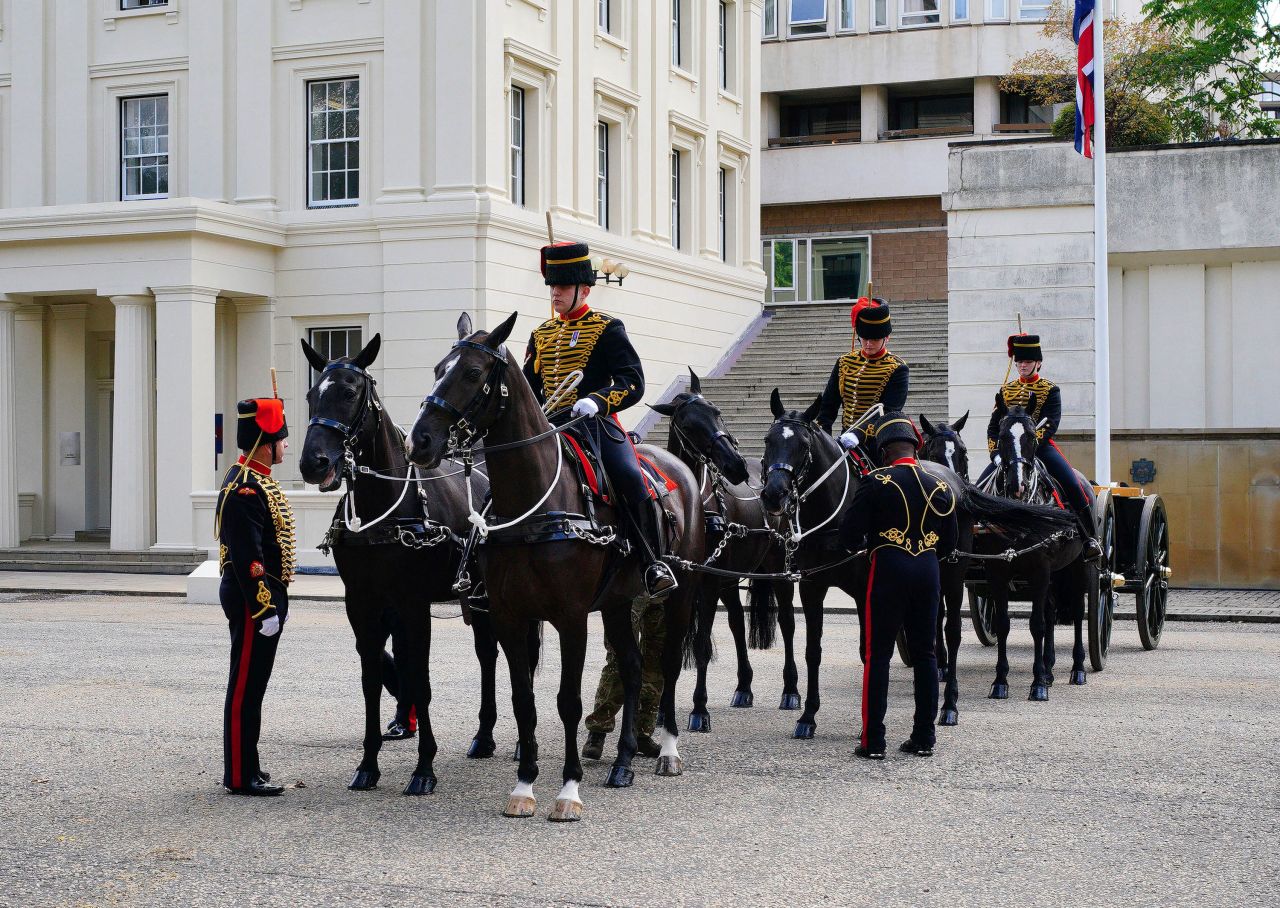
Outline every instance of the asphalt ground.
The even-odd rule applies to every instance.
[[[728,709],[734,676],[727,627],[716,628],[722,657],[711,669],[712,734],[680,736],[687,773],[676,780],[654,777],[651,761],[637,759],[637,785],[621,792],[602,788],[607,763],[587,763],[584,822],[562,827],[544,819],[559,786],[561,733],[554,706],[559,653],[552,635],[537,683],[543,763],[537,818],[513,821],[500,815],[515,774],[508,760],[468,761],[461,755],[474,729],[477,682],[469,631],[457,620],[436,620],[432,663],[440,788],[430,797],[410,800],[399,793],[413,765],[412,741],[384,747],[382,788],[362,794],[347,791],[362,728],[357,659],[343,612],[334,604],[296,601],[283,637],[264,715],[263,760],[275,779],[297,785],[276,800],[228,796],[219,788],[222,708],[228,646],[221,610],[162,599],[0,594],[0,762],[9,785],[0,802],[0,906],[212,905],[917,905],[922,906],[1273,905],[1280,872],[1280,721],[1280,628],[1265,624],[1169,624],[1159,650],[1143,653],[1132,624],[1117,625],[1108,667],[1082,687],[1054,686],[1049,703],[1027,702],[1032,647],[1024,623],[1013,630],[1010,700],[986,700],[995,655],[967,637],[961,652],[961,725],[941,730],[937,755],[928,761],[896,753],[877,765],[853,759],[861,680],[853,617],[827,619],[818,736],[805,743],[788,738],[797,713],[779,713],[781,652],[754,653],[756,708]],[[888,720],[891,745],[909,731],[910,676],[894,663]],[[499,670],[499,749],[508,755],[515,738],[505,673]],[[589,700],[603,658],[596,618],[584,690]],[[692,681],[686,674],[678,697],[683,727]]]

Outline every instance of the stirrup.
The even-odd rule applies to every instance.
[[[1090,535],[1085,537],[1084,545],[1082,553],[1082,557],[1085,562],[1092,564],[1100,562],[1103,554],[1100,542],[1095,536]]]
[[[644,581],[648,598],[654,599],[668,595],[678,587],[678,581],[669,565],[661,561],[654,561],[647,566],[644,576]]]

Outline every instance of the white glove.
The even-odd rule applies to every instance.
[[[578,400],[574,405],[571,412],[572,417],[585,416],[595,416],[599,411],[599,406],[593,398],[585,397]]]
[[[839,436],[838,442],[843,449],[847,451],[856,447],[862,443],[862,438],[859,432],[855,429],[850,429]]]
[[[1001,456],[996,452],[992,457],[992,463],[998,468],[1001,466],[1002,462]]]
[[[278,616],[274,614],[263,620],[259,633],[266,637],[271,637],[277,634],[280,629],[280,620]]]

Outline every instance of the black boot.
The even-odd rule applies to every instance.
[[[637,736],[637,755],[648,758],[657,758],[661,753],[661,748],[651,735],[644,735],[642,734]]]
[[[1082,558],[1086,563],[1095,564],[1100,563],[1103,552],[1095,531],[1092,513],[1090,509],[1075,510],[1082,534],[1083,548]]]
[[[679,586],[672,568],[660,558],[666,552],[665,540],[657,514],[656,506],[647,499],[632,508],[632,518],[637,531],[637,548],[647,562],[644,578],[647,597],[657,599],[665,597]]]
[[[592,760],[600,760],[602,756],[606,735],[604,732],[588,731],[587,740],[582,749],[582,758]]]

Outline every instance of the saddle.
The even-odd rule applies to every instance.
[[[595,453],[586,442],[571,430],[561,435],[566,455],[574,465],[580,484],[602,503],[613,505],[612,496],[604,470]],[[654,462],[637,451],[636,455],[650,500],[659,501],[678,487]]]

